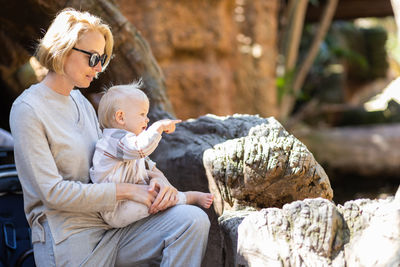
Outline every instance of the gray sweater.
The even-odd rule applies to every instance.
[[[32,86],[21,94],[13,104],[10,116],[10,124],[14,142],[14,153],[17,170],[23,188],[25,213],[32,230],[32,242],[43,241],[45,238],[41,222],[47,218],[56,245],[72,234],[77,233],[89,227],[101,227],[105,229],[110,227],[103,222],[99,214],[100,211],[112,211],[116,204],[116,189],[114,183],[89,184],[89,171],[96,142],[101,134],[94,109],[87,99],[77,90],[73,90],[69,97],[59,94],[40,83]]]

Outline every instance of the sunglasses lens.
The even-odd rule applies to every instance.
[[[100,60],[100,56],[97,54],[92,54],[89,59],[89,66],[92,67],[96,66]]]
[[[107,56],[105,53],[101,58],[101,64],[103,67],[106,61],[107,57]]]

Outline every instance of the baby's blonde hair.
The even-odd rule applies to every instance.
[[[60,74],[64,74],[64,65],[65,59],[72,49],[80,39],[85,32],[92,31],[97,31],[104,35],[105,41],[105,52],[107,55],[107,59],[103,69],[104,70],[110,61],[114,42],[110,27],[106,24],[98,17],[86,12],[77,11],[71,8],[67,8],[58,13],[49,28],[44,37],[40,40],[35,53],[37,59],[43,66],[50,70]]]
[[[127,100],[149,101],[145,93],[141,90],[143,86],[142,80],[139,80],[130,84],[113,86],[106,90],[103,95],[99,103],[98,110],[98,116],[101,129],[110,128],[116,128],[115,119],[115,114],[117,111],[125,108],[124,104],[125,104]]]

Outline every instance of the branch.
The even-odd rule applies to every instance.
[[[289,95],[285,95],[282,101],[281,108],[281,118],[286,119],[291,112],[297,95],[304,83],[306,77],[318,53],[319,49],[321,43],[325,37],[333,18],[337,6],[338,0],[329,0],[328,4],[326,5],[323,13],[321,18],[320,25],[318,31],[308,52],[306,58],[299,71],[295,77],[293,85],[293,94]]]

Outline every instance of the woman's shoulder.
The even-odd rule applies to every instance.
[[[29,107],[32,108],[32,104],[33,106],[35,102],[38,97],[37,90],[38,84],[33,84],[28,88],[23,91],[14,101],[13,104],[13,108],[17,108],[19,107],[24,109]]]
[[[35,85],[33,85],[22,92],[15,100],[12,105],[10,112],[10,116],[9,118],[11,128],[15,124],[23,124],[28,123],[32,124],[35,121],[39,121],[39,117],[37,112],[38,108],[37,108],[40,104],[37,98],[37,95],[35,91]]]

